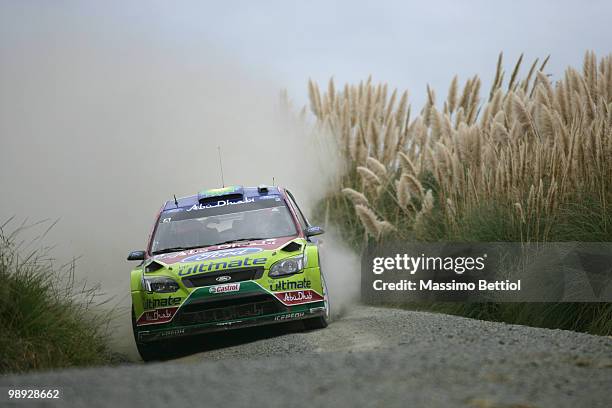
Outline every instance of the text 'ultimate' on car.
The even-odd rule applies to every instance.
[[[203,191],[195,195],[167,201],[160,210],[145,250],[131,252],[127,259],[142,261],[131,273],[132,322],[134,334],[139,353],[145,361],[163,358],[168,339],[216,331],[277,323],[293,320],[301,320],[307,330],[326,327],[331,316],[326,285],[320,266],[318,241],[310,237],[324,233],[320,227],[311,226],[289,191],[283,188],[266,186],[254,187],[231,186]]]

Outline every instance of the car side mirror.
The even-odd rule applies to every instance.
[[[305,235],[308,237],[319,235],[323,234],[325,232],[321,227],[317,226],[309,226],[305,231]]]
[[[128,261],[141,261],[145,259],[145,251],[141,250],[136,250],[138,251],[134,251],[130,252],[127,258]]]

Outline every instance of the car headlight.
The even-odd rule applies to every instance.
[[[277,262],[272,265],[268,274],[269,276],[274,277],[293,274],[296,273],[301,272],[306,264],[306,254],[298,256],[284,259]]]
[[[142,282],[145,290],[149,292],[166,293],[170,293],[175,292],[179,290],[179,286],[177,282],[172,279],[168,277],[144,277]]]

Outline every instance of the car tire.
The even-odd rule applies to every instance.
[[[139,342],[137,337],[135,313],[132,307],[132,325],[134,337],[136,345],[138,352],[144,362],[163,360],[163,359],[168,358],[168,347],[166,343],[160,341],[147,343]]]
[[[328,293],[326,283],[323,274],[321,273],[322,286],[325,308],[325,312],[324,316],[313,318],[303,320],[303,324],[305,329],[310,330],[322,329],[328,327],[331,316],[330,305]]]

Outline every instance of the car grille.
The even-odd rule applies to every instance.
[[[260,316],[277,313],[287,312],[289,309],[285,307],[269,295],[252,295],[243,297],[233,297],[229,299],[218,300],[192,304],[187,305],[181,308],[178,315],[175,319],[176,322],[183,325],[194,324],[211,323],[236,319]]]
[[[233,283],[242,281],[259,279],[263,276],[264,268],[262,267],[258,267],[254,268],[242,268],[211,272],[202,274],[200,276],[186,277],[181,280],[186,287],[198,287],[221,284],[224,283]],[[226,276],[232,279],[216,280],[222,276]]]

